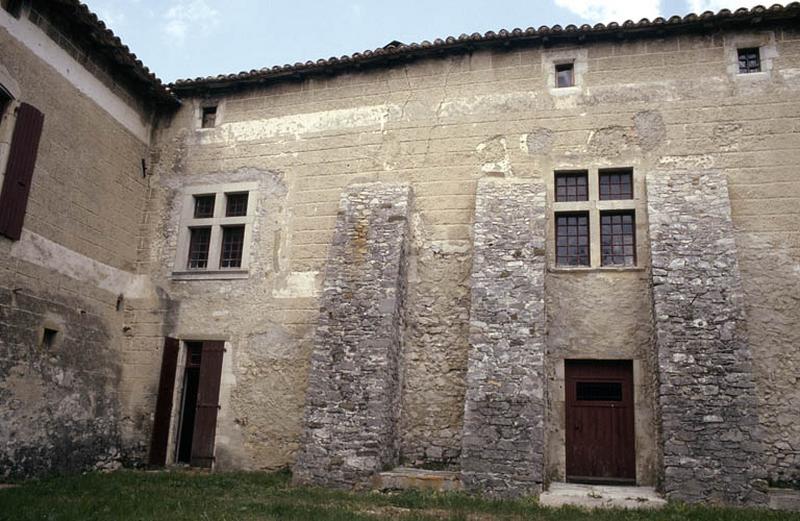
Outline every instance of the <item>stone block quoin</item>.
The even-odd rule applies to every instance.
[[[397,183],[369,183],[350,186],[343,192],[327,263],[319,316],[312,352],[301,445],[294,469],[296,481],[345,488],[365,486],[373,474],[397,464],[399,451],[397,428],[400,407],[402,340],[405,286],[405,263],[411,195],[410,185]]]
[[[743,297],[726,176],[717,172],[655,171],[648,174],[647,189],[656,343],[659,374],[659,395],[664,465],[664,490],[668,498],[675,500],[757,504],[763,499],[753,485],[760,469],[757,400],[752,367],[752,356],[746,332]]]
[[[485,179],[479,182],[476,197],[473,264],[471,276],[470,351],[468,364],[462,451],[462,480],[467,490],[498,496],[515,496],[540,493],[543,478],[544,426],[544,369],[545,327],[544,290],[545,262],[545,186],[542,182],[527,180]]]

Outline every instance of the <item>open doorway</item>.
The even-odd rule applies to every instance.
[[[190,464],[192,451],[192,439],[195,427],[195,423],[202,351],[202,342],[186,342],[186,360],[184,372],[184,379],[181,392],[182,402],[179,417],[179,427],[176,451],[176,462]]]
[[[225,352],[224,341],[180,341],[172,337],[165,340],[152,434],[149,462],[154,466],[164,466],[167,462],[186,463],[192,466],[212,468],[215,460],[214,453],[223,357]],[[173,418],[173,398],[177,393],[176,413]],[[168,455],[170,446],[174,448],[173,456]],[[179,369],[179,359],[185,360]]]

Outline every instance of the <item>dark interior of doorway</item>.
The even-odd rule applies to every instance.
[[[190,464],[192,451],[192,440],[194,431],[199,383],[201,357],[202,353],[202,342],[186,342],[186,363],[184,375],[180,421],[177,456],[176,462]]]

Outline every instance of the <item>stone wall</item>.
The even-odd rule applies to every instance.
[[[731,503],[762,502],[764,494],[753,488],[754,481],[764,473],[752,360],[746,327],[742,287],[726,180],[722,173],[711,171],[655,171],[647,176],[656,345],[658,353],[660,380],[659,398],[664,464],[664,489],[668,498],[689,501],[711,501]]]
[[[800,203],[796,166],[800,158],[800,135],[796,131],[800,85],[799,30],[774,26],[757,32],[696,34],[542,48],[537,44],[488,48],[333,74],[185,96],[182,107],[158,126],[152,156],[153,192],[142,239],[148,248],[142,265],[169,300],[168,326],[160,327],[146,311],[134,332],[137,385],[135,418],[151,415],[163,329],[183,337],[226,337],[235,353],[231,419],[218,443],[230,466],[272,469],[292,464],[299,446],[308,370],[319,311],[319,288],[337,220],[340,194],[349,184],[366,182],[409,183],[415,191],[409,264],[403,409],[400,421],[401,454],[408,465],[457,466],[468,353],[469,271],[478,179],[490,175],[550,181],[554,170],[632,166],[635,172],[699,168],[719,170],[727,175],[750,330],[769,474],[788,476],[798,472],[796,401],[798,296]],[[644,371],[637,430],[637,478],[656,485],[660,468],[655,443],[654,375],[648,357],[652,327],[646,258],[636,270],[603,269],[548,273],[547,291],[552,345],[545,362],[551,391],[559,387],[556,361],[569,356],[638,359]],[[242,180],[263,179],[249,279],[238,281],[177,281],[171,275],[177,226],[175,193],[184,185]],[[735,38],[771,37],[776,50],[770,72],[744,77],[728,71]],[[554,58],[582,60],[580,85],[555,90],[548,77]],[[563,475],[560,416],[548,415],[548,480]],[[215,100],[221,104],[216,129],[197,128],[199,104]],[[559,410],[557,400],[551,400],[548,413]],[[647,226],[636,239],[647,243]],[[697,81],[698,66],[705,71],[704,81]],[[622,333],[608,330],[609,319]]]
[[[334,486],[364,485],[370,475],[398,464],[399,444],[397,429],[400,407],[405,287],[405,266],[411,193],[408,185],[375,183],[350,186],[342,196],[339,216],[326,269],[319,317],[311,360],[301,449],[294,467],[295,477],[300,482]]]
[[[125,351],[126,309],[148,293],[145,279],[135,274],[140,249],[139,230],[148,193],[148,180],[142,176],[141,160],[148,156],[148,142],[129,129],[149,127],[149,114],[113,95],[95,99],[85,93],[109,89],[25,17],[17,20],[0,9],[0,79],[19,101],[30,103],[42,111],[45,117],[21,240],[14,242],[0,236],[0,477],[23,478],[98,468],[113,468],[122,462],[141,463],[149,418],[136,422],[124,408],[123,375],[141,371]],[[13,128],[13,112],[4,116],[0,135]],[[4,147],[0,145],[0,178],[4,170]],[[52,342],[44,340],[45,327],[55,332]]]
[[[471,245],[466,241],[429,241],[420,225],[412,228],[411,246],[408,262],[408,284],[404,360],[404,379],[401,424],[401,463],[406,466],[458,469],[460,465],[461,441],[468,349],[469,311],[469,280],[471,265]]]
[[[462,480],[466,489],[478,492],[508,496],[539,493],[543,481],[545,392],[544,361],[546,317],[544,307],[545,239],[545,186],[540,182],[487,179],[479,183],[476,199],[473,263],[471,279],[470,346],[462,448]]]

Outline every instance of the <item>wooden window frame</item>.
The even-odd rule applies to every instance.
[[[592,261],[591,254],[591,229],[589,212],[556,212],[554,215],[555,224],[556,264],[560,267],[567,267],[574,268],[587,267],[591,266]],[[585,228],[587,241],[586,242],[586,263],[579,263],[575,264],[569,263],[561,263],[561,258],[558,253],[559,243],[561,236],[559,232],[560,228],[558,224],[559,219],[564,218],[580,218],[582,217],[586,219],[586,224]],[[566,258],[583,257],[582,255],[571,256],[567,254]],[[581,237],[580,232],[576,237]]]
[[[220,265],[221,269],[230,268],[241,268],[243,249],[244,225],[222,226],[222,239],[220,255]],[[241,238],[232,235],[234,230],[241,230]],[[237,257],[231,256],[231,254],[234,250],[238,253]],[[233,265],[236,261],[238,256],[238,265]]]
[[[749,47],[739,47],[736,49],[738,72],[738,74],[751,74],[763,72],[760,46],[753,46]],[[756,68],[751,68],[751,63],[753,60],[749,57],[754,54],[755,55],[754,59]],[[743,69],[742,65],[742,56],[744,55],[745,65]]]
[[[181,210],[180,227],[172,274],[173,279],[181,280],[202,279],[228,279],[247,278],[249,274],[249,260],[252,241],[253,225],[255,221],[257,182],[246,182],[216,185],[202,185],[185,187],[182,193],[183,204]],[[241,267],[225,268],[221,266],[223,227],[244,226],[244,242],[242,246],[242,254]],[[211,235],[207,268],[189,268],[188,260],[191,228],[211,227]],[[249,193],[246,215],[227,217],[226,212],[227,194],[238,194]],[[194,218],[195,196],[205,196],[215,194],[214,211],[211,217]]]
[[[568,170],[566,171],[556,171],[554,175],[554,193],[556,202],[570,202],[589,201],[589,174],[587,170]],[[559,194],[559,179],[569,179],[571,178],[583,178],[585,181],[584,185],[585,189],[585,197],[581,199],[573,198],[568,194],[564,194],[563,198]],[[576,183],[576,194],[578,185]],[[570,188],[568,184],[566,188]]]
[[[601,257],[600,261],[602,266],[630,267],[636,266],[637,262],[637,258],[636,249],[637,245],[636,234],[636,219],[635,210],[625,210],[623,211],[603,211],[599,213],[600,219],[601,231],[600,235],[601,243]],[[603,239],[606,235],[602,229],[604,225],[603,220],[604,217],[613,217],[615,216],[630,216],[632,229],[632,244],[630,245],[632,249],[632,264],[622,263],[623,264],[606,263],[605,259],[606,257],[603,251]],[[626,237],[625,233],[618,234],[612,232],[610,237]],[[620,257],[628,257],[624,252]],[[611,257],[617,257],[618,255],[611,254]],[[623,227],[626,224],[622,223]],[[623,248],[626,245],[622,244]]]
[[[598,198],[600,201],[625,200],[630,200],[634,199],[635,193],[635,189],[633,175],[633,170],[629,168],[622,169],[602,169],[598,171],[598,184],[599,188],[598,193]],[[612,178],[612,176],[621,176],[623,175],[628,176],[630,180],[630,194],[618,194],[617,198],[610,194],[603,194],[603,187],[607,184],[603,182],[603,180]],[[608,187],[615,186],[623,186],[623,183],[607,183]]]

